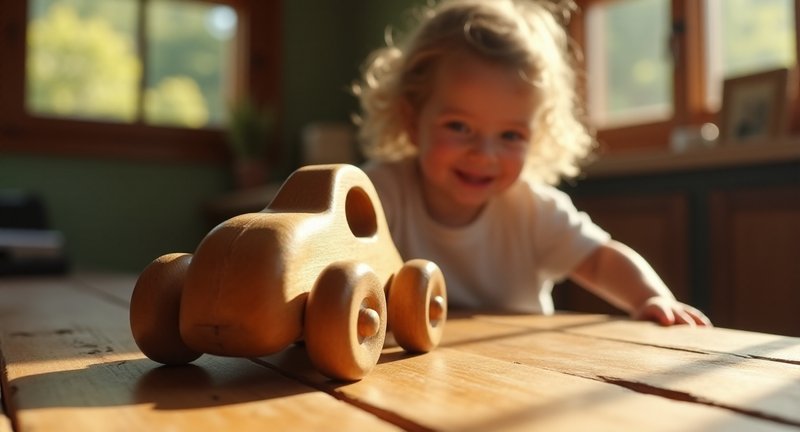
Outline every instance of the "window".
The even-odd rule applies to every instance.
[[[0,8],[0,49],[4,54],[0,77],[0,147],[13,150],[171,159],[221,160],[225,155],[222,130],[226,124],[229,102],[246,93],[261,104],[276,105],[279,85],[280,3],[245,0],[29,0],[1,3]]]
[[[226,120],[225,101],[231,98],[232,81],[237,68],[234,62],[236,25],[237,17],[234,9],[226,5],[156,0],[141,4],[134,0],[96,1],[74,0],[32,0],[29,5],[26,80],[26,110],[35,115],[176,126],[194,128],[225,125]],[[137,41],[143,41],[143,46],[138,46]]]
[[[794,67],[797,57],[796,0],[578,0],[582,10],[571,23],[571,33],[585,51],[587,109],[592,125],[597,128],[600,141],[610,150],[640,149],[644,147],[667,148],[672,128],[681,125],[696,125],[715,120],[720,104],[723,79],[781,67]]]
[[[672,64],[665,42],[669,36],[669,0],[631,0],[588,9],[586,16],[587,32],[598,37],[589,39],[586,49],[588,76],[592,78],[588,90],[589,111],[596,126],[603,127],[627,122],[669,118],[672,114]]]

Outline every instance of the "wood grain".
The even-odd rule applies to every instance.
[[[800,337],[800,322],[797,318],[797,306],[800,302],[800,267],[796,264],[800,251],[800,189],[796,186],[771,186],[745,189],[715,191],[710,195],[711,239],[711,283],[712,305],[719,324],[729,327]]]
[[[330,272],[376,276],[375,293],[382,300],[369,303],[371,308],[385,308],[384,289],[404,264],[392,240],[377,192],[366,174],[355,166],[344,164],[302,166],[290,175],[268,207],[261,212],[239,215],[218,225],[204,237],[192,254],[178,255],[171,253],[155,259],[141,274],[131,300],[131,320],[135,342],[149,358],[167,364],[184,363],[198,352],[225,356],[252,357],[276,353],[303,337],[308,343],[309,353],[326,373],[337,379],[357,379],[369,372],[380,353],[386,330],[385,318],[378,323],[379,333],[359,334],[347,325],[367,300],[366,291],[355,290],[351,283],[361,286],[361,277],[328,277]],[[326,344],[325,334],[305,332],[305,323],[322,323],[311,331],[323,331],[327,328],[349,328],[353,330]],[[152,330],[173,322],[180,328],[168,336]],[[324,297],[323,308],[312,307],[313,299]],[[326,313],[319,319],[311,315],[312,311]],[[369,310],[382,318],[386,312]],[[427,304],[414,305],[427,311]]]
[[[626,320],[608,320],[610,321],[587,326],[564,329],[569,332],[594,337],[630,342],[647,345],[656,345],[664,348],[695,351],[711,354],[725,353],[737,356],[792,363],[800,365],[800,338],[720,328],[712,330],[698,329],[682,326],[664,328],[649,322],[633,322]],[[497,320],[494,316],[489,319]]]
[[[672,347],[668,349],[659,346],[660,335],[654,333],[658,328],[653,326],[649,339],[640,338],[634,350],[630,343],[597,337],[541,330],[523,323],[520,316],[517,324],[505,329],[494,326],[490,319],[477,326],[473,319],[452,323],[447,330],[451,338],[462,338],[458,345],[461,350],[596,380],[613,383],[639,391],[726,408],[738,412],[800,426],[800,385],[800,365],[766,360],[724,352],[702,351]],[[694,335],[709,338],[716,333],[716,329],[694,329]],[[516,336],[500,338],[490,343],[486,340],[516,328]],[[471,342],[474,337],[480,337],[480,343]],[[614,337],[615,333],[608,332],[607,336]],[[661,329],[666,334],[672,329]],[[577,325],[569,331],[578,331]]]
[[[20,280],[4,284],[0,298],[0,337],[6,369],[3,383],[16,431],[39,430],[81,431],[132,430],[205,430],[209,428],[228,430],[263,430],[265,424],[281,429],[319,430],[334,425],[343,429],[397,430],[392,426],[369,414],[245,359],[205,356],[194,365],[180,368],[166,368],[144,358],[131,339],[126,310],[102,297],[92,295],[76,281],[40,280]]]
[[[138,276],[134,274],[122,274],[95,272],[82,272],[79,274],[71,276],[71,280],[74,281],[74,287],[88,293],[88,294],[100,297],[109,302],[117,304],[127,310],[129,308],[132,292]]]
[[[398,347],[387,345],[376,368],[360,382],[344,383],[326,379],[310,363],[304,347],[295,345],[271,356],[253,360],[204,356],[194,365],[176,368],[158,367],[138,352],[130,337],[124,299],[128,298],[134,281],[96,275],[68,281],[40,279],[34,282],[18,281],[0,288],[0,340],[8,364],[6,388],[14,387],[13,408],[18,430],[131,430],[268,429],[317,430],[502,430],[609,431],[630,430],[683,431],[687,430],[774,431],[800,430],[798,417],[800,370],[797,339],[722,329],[667,328],[600,315],[572,314],[545,316],[449,313],[442,343],[435,351],[421,355],[408,354]]]
[[[385,349],[380,363],[370,375],[358,383],[343,385],[326,380],[307,366],[301,350],[294,348],[261,360],[267,364],[384,417],[397,419],[432,430],[530,430],[535,427],[552,430],[685,430],[689,427],[699,430],[797,430],[794,420],[797,400],[792,389],[758,386],[758,390],[776,391],[774,395],[756,393],[756,389],[747,385],[750,380],[766,380],[767,384],[786,385],[794,381],[778,378],[778,372],[765,365],[753,366],[729,364],[730,370],[714,372],[716,359],[704,359],[705,363],[684,356],[678,351],[601,340],[550,330],[495,323],[473,318],[466,319],[451,318],[445,330],[445,339],[438,349],[422,356],[410,356],[396,349]],[[703,400],[695,400],[690,393],[707,395],[725,403],[739,403],[731,408],[719,408]],[[576,317],[563,325],[569,328],[592,325],[599,317]],[[760,409],[778,416],[777,421],[766,420],[758,413],[743,413],[754,401]],[[539,322],[555,327],[559,319],[551,317],[537,317]],[[733,379],[743,373],[744,379]],[[718,387],[706,391],[705,386]]]
[[[299,378],[328,391],[339,393],[339,397],[385,418],[392,418],[399,425],[417,424],[419,430],[458,430],[463,431],[543,429],[561,431],[588,430],[601,431],[638,430],[686,430],[690,426],[699,430],[753,431],[760,430],[798,430],[796,428],[700,404],[685,403],[656,395],[643,394],[599,380],[587,379],[557,371],[542,369],[518,362],[497,360],[481,355],[442,347],[425,355],[410,357],[403,353],[389,351],[383,354],[396,357],[381,364],[365,379],[355,384],[339,385],[320,377],[303,364],[305,358],[294,348],[264,360],[277,367],[297,373]],[[680,419],[677,425],[662,419]]]

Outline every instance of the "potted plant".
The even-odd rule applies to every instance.
[[[272,143],[271,136],[274,120],[274,116],[272,110],[260,107],[249,98],[243,98],[232,105],[229,111],[229,121],[227,129],[227,138],[232,154],[234,183],[237,188],[244,189],[260,185],[265,183],[267,171],[267,157]]]

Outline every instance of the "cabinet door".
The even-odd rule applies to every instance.
[[[716,324],[720,326],[795,336],[800,336],[800,186],[780,188],[768,188],[715,192],[710,195],[712,288],[712,303]]]
[[[631,247],[646,259],[680,300],[685,302],[689,302],[688,281],[688,209],[687,198],[681,194],[668,194],[664,195],[575,197],[574,201],[576,206],[590,215],[593,221],[610,233],[613,238]],[[565,282],[555,288],[554,297],[557,309],[601,313],[622,313],[573,283]]]

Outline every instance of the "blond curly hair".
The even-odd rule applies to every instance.
[[[523,175],[532,180],[556,184],[562,179],[576,176],[580,172],[579,163],[588,156],[595,144],[593,135],[587,126],[576,88],[575,57],[563,24],[575,8],[573,1],[533,0],[445,0],[421,10],[419,25],[398,45],[387,39],[387,46],[376,50],[367,58],[361,79],[353,85],[353,92],[360,99],[361,115],[356,117],[361,145],[365,156],[372,160],[395,160],[415,154],[416,150],[406,131],[407,108],[418,111],[431,93],[434,72],[441,60],[450,53],[464,50],[488,60],[514,68],[533,86],[540,104],[533,120],[533,132]]]

